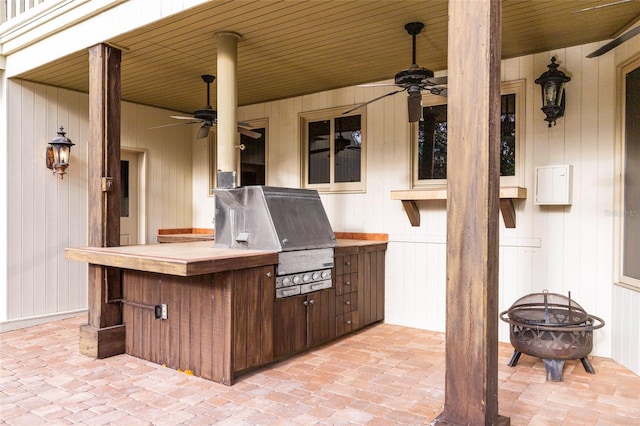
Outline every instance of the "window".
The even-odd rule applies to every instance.
[[[240,145],[237,170],[239,170],[239,186],[258,185],[266,185],[266,179],[267,137],[268,121],[264,119],[260,120],[246,121],[252,126],[251,130],[255,132],[260,133],[261,137],[256,139],[245,135],[240,135]],[[217,149],[215,132],[210,132],[208,138],[209,164],[209,195],[213,195],[213,191],[216,187],[217,164],[216,157]]]
[[[303,186],[321,191],[333,192],[348,191],[365,191],[364,179],[365,173],[365,123],[364,114],[358,110],[349,115],[343,115],[344,108],[301,114],[301,123],[303,151]]]
[[[640,251],[640,202],[640,69],[640,60],[637,60],[623,70],[624,82],[624,113],[623,162],[623,184],[622,208],[620,212],[622,231],[622,266],[620,282],[625,285],[640,290],[640,264],[637,259]]]
[[[447,168],[447,105],[442,103],[442,97],[429,94],[423,96],[423,117],[418,123],[414,132],[413,165],[413,183],[414,187],[446,184]],[[523,145],[520,141],[520,136],[524,118],[524,80],[514,81],[501,84],[501,157],[500,161],[501,185],[522,186],[524,178],[522,155],[524,150]]]
[[[240,151],[240,164],[239,168],[240,172],[240,186],[257,185],[266,185],[266,135],[267,123],[265,119],[260,121],[248,122],[253,126],[251,130],[261,134],[260,138],[256,139],[241,134],[240,143],[245,148]]]

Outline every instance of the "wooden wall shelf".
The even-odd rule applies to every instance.
[[[412,226],[420,226],[420,213],[417,205],[417,201],[426,200],[447,200],[447,188],[420,188],[422,189],[400,190],[391,191],[391,199],[401,201]],[[516,224],[516,218],[513,200],[522,199],[526,199],[527,193],[527,189],[522,187],[512,186],[500,188],[500,208],[506,228],[515,228]]]

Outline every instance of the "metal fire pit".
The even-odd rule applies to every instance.
[[[585,310],[568,296],[552,293],[545,290],[541,293],[530,294],[519,299],[506,311],[500,313],[500,318],[510,324],[510,341],[514,348],[514,352],[508,364],[512,367],[516,365],[522,353],[541,358],[545,365],[547,381],[563,381],[562,373],[565,360],[580,359],[585,370],[591,374],[596,374],[588,358],[593,346],[593,330],[598,329],[604,326],[604,322],[601,318],[587,314]]]

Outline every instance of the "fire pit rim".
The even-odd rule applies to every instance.
[[[518,299],[506,310],[499,314],[500,319],[514,326],[552,332],[573,332],[590,331],[602,328],[605,324],[604,320],[592,314],[588,314],[584,308],[571,299],[571,291],[568,296],[557,293],[552,293],[545,289],[539,293],[533,293],[523,296]],[[518,316],[514,312],[525,309],[529,309],[533,311],[545,311],[545,314],[553,309],[555,314],[564,311],[578,315],[578,321],[566,323],[542,323],[533,319],[529,321],[513,318]],[[530,301],[536,297],[544,297],[544,304],[538,301],[523,303],[521,301]],[[555,302],[548,302],[549,297],[556,299],[567,300],[566,304]]]
[[[553,325],[547,325],[536,323],[528,323],[515,320],[507,316],[509,310],[505,310],[499,314],[500,319],[512,325],[519,326],[519,327],[535,329],[544,331],[569,332],[592,331],[603,327],[605,323],[603,319],[597,316],[591,314],[587,314],[587,318],[583,324],[563,326]]]

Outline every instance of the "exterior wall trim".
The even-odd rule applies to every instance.
[[[78,309],[69,311],[49,314],[39,315],[0,322],[0,333],[39,325],[54,321],[56,321],[79,316],[87,313],[88,309]]]

